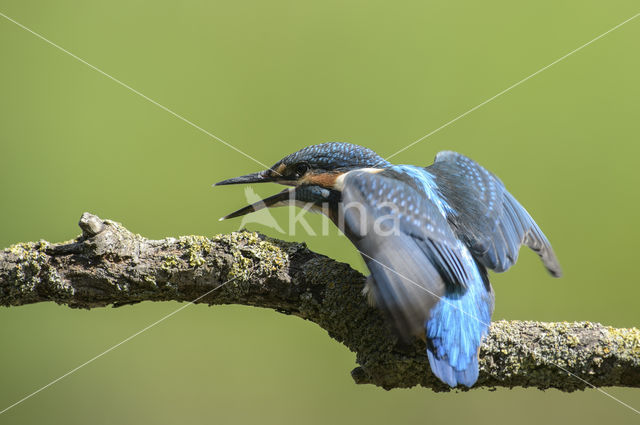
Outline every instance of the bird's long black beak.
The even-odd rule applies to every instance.
[[[295,188],[288,188],[276,194],[244,207],[219,219],[220,221],[241,216],[266,208],[288,205],[290,200],[295,199]],[[235,184],[233,183],[223,183],[226,184]]]
[[[275,180],[271,175],[270,170],[264,170],[262,171],[245,175],[225,180],[215,183],[214,186],[255,183],[272,182]]]

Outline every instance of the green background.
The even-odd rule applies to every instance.
[[[335,140],[367,145],[385,157],[637,13],[638,1],[423,1],[401,2],[363,1],[81,1],[0,0],[1,11],[268,165],[301,146]],[[362,423],[634,423],[640,417],[594,389],[572,394],[524,389],[437,394],[425,389],[383,391],[373,386],[355,386],[349,375],[356,357],[312,323],[257,308],[192,306],[0,416],[0,423],[134,424],[147,423],[293,424]],[[533,253],[524,252],[517,266],[506,274],[492,275],[497,301],[494,318],[554,321],[592,320],[619,327],[639,326],[638,217],[640,17],[394,158],[399,163],[429,164],[437,151],[449,148],[467,154],[498,174],[536,219],[552,241],[566,273],[561,280],[550,279]],[[212,182],[261,169],[257,164],[0,17],[0,247],[27,240],[67,241],[78,233],[77,220],[84,210],[119,221],[134,231],[152,238],[190,234],[212,235],[237,229],[240,221],[218,222],[217,218],[245,204],[243,188],[211,188]],[[0,310],[0,410],[179,307],[178,303],[146,304],[81,312],[48,303]],[[258,225],[249,226],[273,236],[307,241],[311,248],[364,269],[355,251],[342,236],[310,237],[300,228],[292,237]],[[640,390],[612,388],[606,391],[639,409]],[[274,215],[286,230],[288,214],[283,209]],[[262,196],[276,192],[275,185],[255,187]],[[319,216],[308,218],[318,230]]]

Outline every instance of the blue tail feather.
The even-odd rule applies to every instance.
[[[477,381],[479,371],[477,358],[475,361],[471,361],[465,369],[461,371],[457,370],[449,364],[449,361],[446,357],[438,359],[431,350],[427,350],[427,353],[431,368],[434,374],[441,380],[450,386],[455,387],[460,384],[470,387]]]
[[[493,310],[493,296],[484,268],[479,265],[477,278],[473,280],[466,290],[446,294],[430,312],[430,317],[426,323],[427,353],[432,371],[437,377],[450,386],[454,387],[460,384],[470,387],[475,383],[478,377],[478,351],[483,338],[487,333]]]

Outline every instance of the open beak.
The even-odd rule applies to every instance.
[[[296,188],[288,188],[276,194],[244,207],[219,219],[220,221],[241,216],[266,208],[290,205],[289,204],[290,199],[295,199],[295,192]],[[234,184],[237,182],[227,183],[229,180],[217,184]],[[237,179],[243,178],[249,176],[242,176]]]
[[[225,216],[219,219],[220,221],[241,216],[266,208],[290,205],[290,200],[294,200],[296,196],[295,192],[296,188],[292,187],[284,190],[276,194],[244,207]],[[272,182],[283,184],[291,184],[291,182],[277,179],[272,176],[272,171],[268,169],[254,173],[225,180],[215,183],[214,186],[257,183]]]
[[[225,180],[215,183],[214,186],[228,185],[239,184],[260,183],[267,182],[273,182],[274,178],[270,174],[270,170],[264,170],[262,171]]]

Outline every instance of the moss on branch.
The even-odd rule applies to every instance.
[[[430,373],[423,342],[417,341],[410,347],[400,345],[379,312],[368,306],[361,294],[365,278],[349,266],[308,250],[304,244],[284,242],[251,232],[237,232],[213,237],[191,236],[151,240],[132,233],[118,223],[86,213],[80,219],[82,235],[74,240],[55,244],[43,241],[14,244],[0,253],[0,305],[13,306],[50,301],[76,308],[88,308],[136,303],[142,301],[194,301],[210,304],[240,304],[272,308],[316,323],[355,353],[358,366],[351,372],[355,382],[375,384],[387,389],[420,385],[439,391],[450,390]],[[475,387],[515,387],[556,388],[565,391],[585,389],[591,385],[640,387],[640,331],[634,328],[617,329],[590,322],[552,323],[521,321],[498,321],[493,323],[480,351],[480,376]]]

